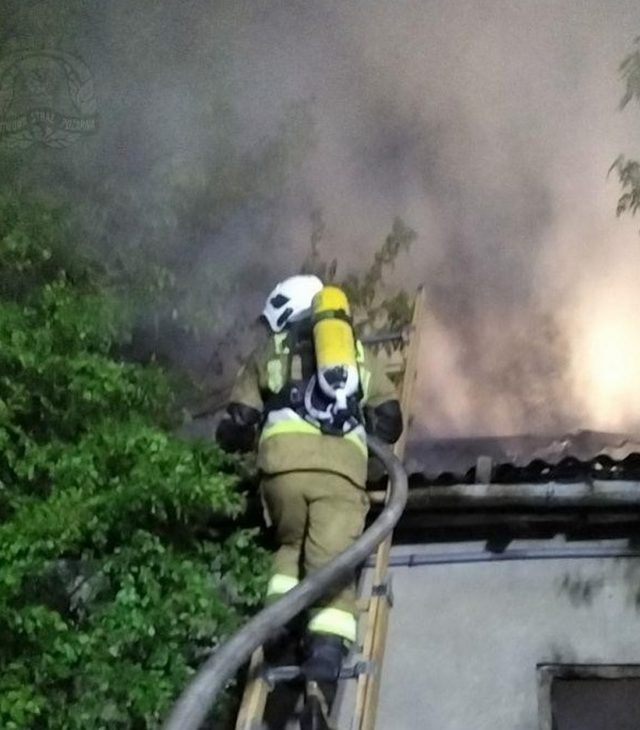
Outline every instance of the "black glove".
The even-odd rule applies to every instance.
[[[256,432],[261,416],[260,411],[239,403],[231,403],[227,409],[227,413],[220,422],[216,431],[216,439],[223,450],[229,452],[248,452],[254,448]]]
[[[394,399],[385,402],[374,408],[365,407],[365,423],[367,432],[379,438],[386,443],[393,444],[399,439],[403,429],[402,416],[399,402]]]

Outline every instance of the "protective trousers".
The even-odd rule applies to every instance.
[[[264,477],[262,484],[263,496],[275,528],[279,547],[274,557],[273,568],[267,598],[272,601],[295,586],[301,578],[323,566],[348,547],[361,535],[369,505],[369,500],[364,490],[337,473],[316,471],[295,471]],[[312,632],[334,634],[350,642],[355,641],[357,628],[355,579],[351,577],[337,587],[317,605],[311,608],[308,630]]]

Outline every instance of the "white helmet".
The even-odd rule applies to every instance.
[[[310,314],[313,298],[323,287],[321,280],[313,275],[297,275],[288,278],[278,284],[269,295],[262,313],[273,333],[281,332],[289,323],[301,320]]]

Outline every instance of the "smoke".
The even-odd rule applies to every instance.
[[[205,301],[209,287],[222,290],[224,305],[212,302],[221,332],[253,313],[276,280],[298,270],[309,247],[312,211],[321,210],[326,228],[322,246],[327,258],[337,255],[341,272],[362,269],[398,215],[420,235],[410,255],[398,263],[393,284],[411,289],[425,283],[429,312],[423,334],[415,429],[431,435],[503,434],[588,428],[633,431],[640,427],[640,348],[635,316],[639,306],[640,222],[614,217],[619,185],[606,171],[621,152],[637,156],[638,111],[619,112],[617,68],[640,29],[640,6],[630,0],[604,5],[596,0],[540,0],[534,3],[493,0],[397,0],[248,3],[197,1],[170,5],[86,2],[92,22],[78,43],[101,96],[102,131],[95,141],[56,164],[50,176],[57,181],[70,165],[87,178],[73,199],[81,201],[89,180],[113,205],[127,212],[126,196],[136,194],[137,214],[120,216],[112,235],[129,240],[152,237],[158,216],[167,216],[172,233],[161,240],[175,268],[189,278],[189,295]],[[100,188],[115,170],[129,188]]]
[[[640,10],[631,3],[619,3],[604,12],[598,2],[532,2],[428,2],[315,4],[313,10],[293,12],[288,3],[264,16],[245,46],[246,79],[259,79],[260,93],[249,83],[238,100],[253,125],[266,125],[278,101],[311,94],[319,139],[296,188],[301,199],[325,210],[336,248],[347,262],[357,261],[379,236],[392,214],[399,214],[420,233],[420,241],[398,280],[407,286],[425,281],[430,315],[424,332],[415,428],[434,435],[479,433],[554,432],[575,428],[634,430],[640,425],[640,352],[633,314],[640,302],[635,280],[640,254],[636,223],[615,218],[616,181],[607,178],[607,169],[622,150],[633,152],[637,119],[619,113],[616,70],[640,24]],[[291,240],[304,240],[308,227],[303,215],[288,219]]]

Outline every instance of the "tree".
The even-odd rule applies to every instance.
[[[617,205],[617,216],[628,212],[634,216],[640,206],[640,163],[632,159],[628,159],[621,155],[614,162],[610,169],[617,172],[623,191]],[[640,37],[635,39],[635,49],[627,55],[621,64],[619,69],[621,77],[625,85],[625,92],[620,102],[620,108],[624,109],[632,100],[640,101]]]
[[[234,108],[234,89],[230,66],[232,35],[225,28],[236,28],[256,10],[228,0],[196,7],[182,3],[171,5],[148,0],[89,3],[84,0],[59,0],[54,6],[40,0],[0,0],[0,17],[8,19],[0,30],[1,57],[16,51],[54,48],[69,51],[85,62],[93,77],[99,123],[98,131],[64,151],[35,145],[25,150],[0,148],[3,182],[20,192],[45,194],[73,211],[75,231],[81,232],[97,258],[127,287],[127,298],[136,302],[131,352],[144,358],[152,355],[168,366],[178,365],[197,382],[217,380],[215,369],[224,370],[228,363],[216,360],[216,350],[229,350],[230,341],[237,336],[237,321],[249,315],[241,309],[241,292],[252,284],[257,272],[244,265],[233,277],[221,272],[220,262],[237,242],[238,228],[243,240],[257,241],[277,254],[277,226],[291,171],[300,164],[313,140],[313,125],[308,102],[291,103],[269,134],[249,142],[239,134],[243,122]]]
[[[129,363],[118,354],[130,332],[131,316],[121,305],[122,298],[101,267],[78,258],[65,239],[70,234],[61,211],[5,195],[0,197],[0,584],[0,726],[9,730],[155,729],[197,664],[257,606],[263,593],[267,559],[251,533],[237,524],[246,504],[240,485],[244,467],[211,444],[183,442],[171,433],[174,422],[171,379],[157,365]]]
[[[302,273],[314,273],[326,283],[335,282],[344,289],[348,296],[352,308],[356,331],[361,335],[371,334],[382,331],[398,331],[410,322],[412,298],[404,289],[390,293],[386,286],[385,275],[394,268],[400,255],[409,251],[418,234],[399,218],[395,218],[390,232],[385,238],[379,249],[374,252],[373,259],[366,269],[360,273],[352,272],[339,276],[337,258],[328,263],[324,258],[321,251],[325,228],[321,210],[312,211],[311,220],[312,228],[310,240],[310,250],[302,266]]]

